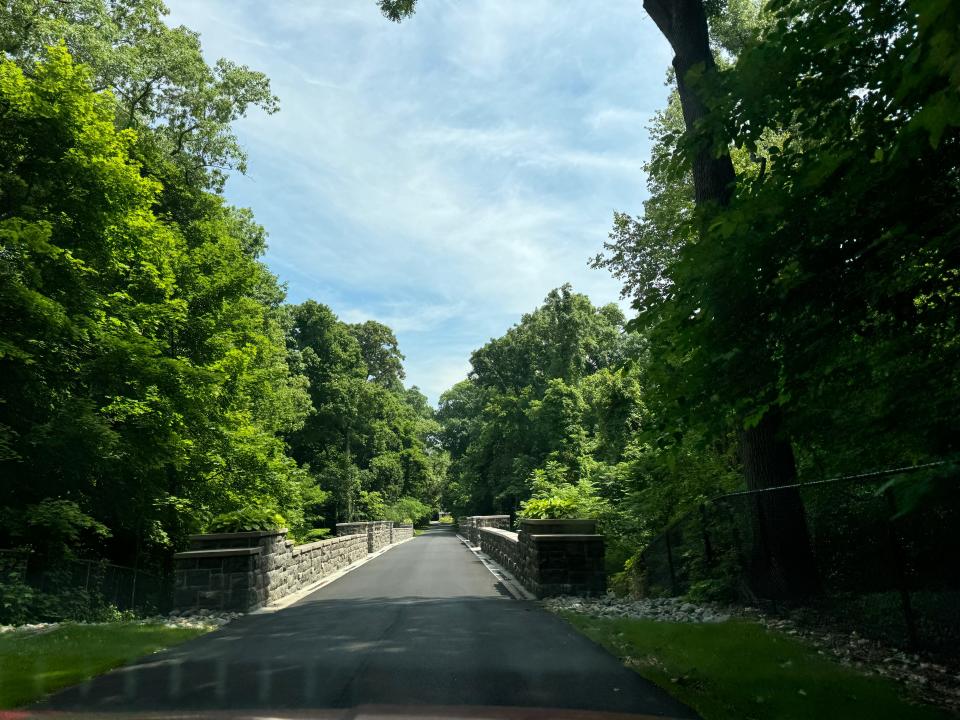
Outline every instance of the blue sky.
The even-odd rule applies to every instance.
[[[280,114],[251,113],[235,130],[249,154],[249,173],[231,179],[225,192],[232,203],[251,208],[270,234],[267,264],[287,285],[291,303],[311,298],[327,304],[345,321],[378,320],[394,328],[406,356],[407,384],[417,384],[435,403],[441,392],[467,375],[470,352],[503,332],[540,303],[549,290],[568,281],[598,304],[619,300],[619,285],[605,272],[587,268],[607,237],[614,209],[638,213],[646,193],[642,164],[650,152],[646,129],[650,116],[665,103],[664,77],[672,54],[637,0],[594,2],[579,0],[421,0],[416,16],[398,26],[381,17],[373,0],[250,1],[228,0],[168,0],[172,22],[199,31],[208,58],[225,57],[267,73],[281,102]]]

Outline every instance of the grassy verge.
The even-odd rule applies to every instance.
[[[65,624],[52,631],[36,634],[13,632],[0,634],[0,708],[10,708],[36,700],[45,694],[79,682],[145,655],[203,634],[204,630],[185,628],[170,628],[160,625],[129,623],[108,623],[95,625]]]
[[[566,613],[564,617],[579,630],[621,658],[624,663],[694,709],[706,720],[843,718],[847,720],[942,720],[951,716],[933,707],[914,705],[903,699],[902,689],[891,680],[866,675],[833,662],[794,638],[767,630],[754,622],[735,621],[713,624],[682,624],[637,620],[601,619]]]

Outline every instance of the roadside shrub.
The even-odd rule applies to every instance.
[[[740,599],[736,591],[735,576],[701,580],[691,584],[685,596],[687,600],[694,603],[713,602],[728,603],[735,602]]]
[[[641,568],[640,554],[637,553],[625,561],[622,571],[611,575],[608,580],[608,586],[616,595],[635,598],[644,596],[644,586]]]
[[[331,532],[330,528],[317,528],[315,529],[311,529],[301,536],[297,538],[298,543],[302,544],[314,542],[324,539],[330,536]]]
[[[422,525],[428,523],[434,509],[413,497],[402,497],[392,503],[387,503],[381,493],[377,491],[360,491],[354,512],[354,519],[362,521],[388,520],[396,523]]]
[[[96,546],[101,540],[111,537],[111,532],[107,527],[84,512],[76,502],[69,500],[46,498],[38,503],[29,505],[16,512],[6,507],[0,513],[0,521],[17,545],[28,547],[49,560],[72,557],[85,546]]]
[[[43,592],[21,581],[16,580],[0,583],[0,624],[19,625],[27,623],[68,621],[87,622],[104,622],[134,619],[135,615],[130,611],[120,611],[114,606],[106,602],[99,594],[89,592],[81,588],[69,587],[65,582],[61,584],[57,577],[57,573],[53,570],[47,579],[51,586],[56,587],[60,584],[62,588],[52,592]]]
[[[11,580],[0,585],[0,624],[18,625],[31,621],[31,610],[34,600],[35,592],[33,588],[17,580]]]
[[[253,506],[238,510],[221,514],[213,518],[207,528],[207,532],[218,533],[263,531],[280,529],[286,526],[286,521],[281,515],[271,508]]]
[[[387,506],[384,519],[394,521],[395,523],[412,524],[420,526],[428,523],[433,510],[431,507],[416,499],[411,497],[402,497],[394,503]]]
[[[598,494],[595,484],[590,480],[582,479],[575,483],[566,481],[567,471],[553,462],[548,462],[545,469],[536,469],[531,476],[533,493],[530,499],[522,503],[517,515],[521,518],[541,519],[590,518],[602,520],[610,513],[609,504]]]
[[[580,516],[579,507],[572,499],[560,497],[547,497],[545,498],[533,498],[522,503],[516,515],[521,518],[536,519],[560,519],[575,518]]]

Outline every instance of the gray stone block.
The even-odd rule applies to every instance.
[[[208,588],[210,577],[210,570],[189,570],[184,573],[184,585],[195,588]]]

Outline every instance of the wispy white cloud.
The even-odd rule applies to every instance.
[[[568,281],[600,303],[616,300],[619,287],[604,272],[588,270],[587,261],[605,240],[613,209],[637,210],[644,196],[642,165],[648,150],[644,127],[652,109],[662,106],[666,93],[662,83],[670,53],[635,0],[598,4],[524,0],[436,0],[420,3],[417,15],[399,26],[382,19],[373,0],[338,2],[170,0],[173,21],[198,30],[210,57],[226,56],[269,74],[283,110],[270,118],[254,114],[238,123],[238,133],[250,156],[250,174],[230,180],[227,191],[232,202],[251,207],[270,233],[269,265],[287,282],[293,302],[310,297],[327,303],[347,321],[376,318],[394,327],[407,358],[408,378],[433,398],[466,373],[470,351],[504,330],[539,303],[550,289]]]
[[[610,128],[629,128],[637,131],[647,125],[652,115],[652,111],[620,107],[603,107],[588,115],[585,119],[585,123],[595,131]]]

